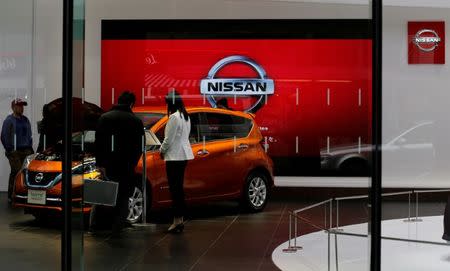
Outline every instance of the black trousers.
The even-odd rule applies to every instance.
[[[116,205],[113,210],[112,233],[119,233],[127,224],[127,219],[129,212],[129,198],[133,193],[135,181],[135,177],[134,173],[130,172],[125,173],[121,174],[108,175],[108,178],[113,181],[119,182],[119,185],[117,198]]]
[[[184,180],[185,170],[187,165],[187,161],[166,161],[166,171],[168,180],[169,188],[171,194],[172,200],[172,211],[174,217],[180,217],[184,216],[185,210],[185,200],[184,189],[183,184],[184,186]]]

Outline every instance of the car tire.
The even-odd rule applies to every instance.
[[[241,205],[244,210],[251,212],[257,212],[262,211],[265,207],[267,203],[269,195],[269,190],[268,179],[266,175],[260,172],[252,172],[247,178],[245,184],[241,201]]]
[[[137,181],[134,187],[131,195],[129,199],[129,212],[127,217],[127,221],[132,224],[134,224],[141,221],[141,217],[143,213],[144,203],[143,191],[142,186],[139,179],[139,181]],[[150,208],[150,202],[151,204],[150,196],[151,194],[147,185],[147,219],[148,217],[148,211]]]

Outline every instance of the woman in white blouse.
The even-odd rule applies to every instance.
[[[183,218],[185,210],[185,202],[183,185],[184,183],[184,175],[188,160],[194,159],[194,157],[189,140],[191,125],[189,116],[185,108],[182,98],[175,90],[169,92],[166,98],[166,102],[168,110],[169,119],[165,128],[165,136],[160,149],[161,156],[165,160],[167,177],[172,200],[172,206],[174,218],[172,225],[168,228],[168,232],[182,232],[184,228]]]

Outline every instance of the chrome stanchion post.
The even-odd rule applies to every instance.
[[[143,163],[142,184],[143,201],[143,205],[142,220],[141,218],[142,223],[146,223],[147,221],[147,193],[146,174],[147,170],[146,159],[146,145],[145,130],[144,128],[143,145]]]
[[[328,271],[332,270],[331,269],[331,238],[332,220],[332,209],[333,205],[332,204],[332,200],[328,203],[330,204],[329,208],[329,220],[328,237]]]
[[[336,230],[339,230],[339,201],[336,201]]]
[[[415,203],[416,211],[416,216],[414,221],[416,222],[420,222],[423,220],[419,218],[418,209],[419,211],[419,192],[417,191],[415,191],[416,195],[416,205]]]
[[[337,239],[337,235],[335,232],[334,237],[335,235],[335,255],[336,267],[336,271],[340,270],[339,269],[338,266],[338,246]]]
[[[332,223],[332,215],[333,203],[332,205],[333,200],[331,200],[330,203],[329,218],[329,230],[331,230],[333,226]]]
[[[290,253],[296,252],[296,249],[291,246],[292,230],[292,213],[289,213],[289,233],[288,248],[284,249],[283,248],[283,252]]]
[[[142,138],[142,189],[142,193],[143,193],[142,197],[143,201],[142,206],[141,223],[133,225],[140,226],[144,226],[142,227],[149,226],[153,227],[156,225],[152,224],[147,224],[147,193],[147,179],[146,175],[147,173],[146,152],[147,151],[146,144],[146,131],[144,128],[144,134]]]
[[[289,248],[291,248],[292,231],[292,215],[290,212],[289,217]]]
[[[297,250],[301,250],[302,248],[301,246],[297,246],[298,230],[299,229],[298,220],[298,219],[296,215],[294,217],[295,221],[294,226],[294,234],[295,232],[294,240],[294,244],[293,248],[295,248]]]
[[[416,222],[418,219],[418,194],[416,191],[416,206],[415,204],[416,210]]]
[[[327,206],[328,205],[324,204],[324,227],[325,231],[324,229],[325,233],[327,230],[326,231],[327,227]]]
[[[297,233],[298,235],[297,230],[298,222],[297,217],[294,217],[295,221],[294,219],[294,233],[295,231],[294,240],[294,246],[296,249],[297,243]]]
[[[344,231],[343,229],[339,228],[339,200],[336,199],[336,229],[334,230],[339,231]]]
[[[422,222],[422,219],[419,218],[419,193],[418,191],[414,191],[415,194],[416,192],[416,205],[415,203],[416,211],[416,217],[410,220],[413,222]]]
[[[417,222],[418,218],[418,194],[416,191],[416,206],[415,204],[416,210],[416,217],[415,218]]]
[[[406,220],[403,221],[405,222],[413,222],[413,220],[411,220],[411,193],[409,193],[408,196],[408,219]]]
[[[411,194],[408,194],[408,222],[411,218]]]

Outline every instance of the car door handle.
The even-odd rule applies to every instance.
[[[209,151],[205,150],[199,150],[197,153],[198,156],[204,156],[209,154]]]
[[[248,149],[249,145],[247,144],[240,144],[238,147],[238,149]]]

